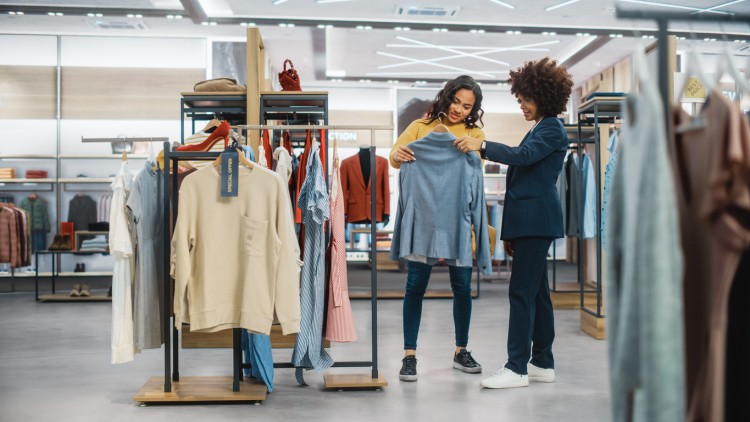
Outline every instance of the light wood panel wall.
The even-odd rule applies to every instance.
[[[49,66],[18,66],[6,65],[0,67],[0,119],[54,119],[56,110],[56,68]]]
[[[180,116],[179,100],[181,92],[192,91],[193,85],[205,78],[205,69],[166,69],[120,68],[62,67],[62,119],[117,119],[140,120],[178,120]]]

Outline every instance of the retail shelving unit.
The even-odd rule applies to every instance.
[[[605,315],[603,307],[602,247],[601,228],[602,184],[602,155],[600,125],[614,123],[614,119],[622,118],[624,97],[595,97],[581,105],[578,110],[578,120],[579,140],[583,139],[584,127],[593,127],[593,143],[595,151],[595,159],[594,170],[596,174],[596,224],[595,228],[596,236],[596,278],[595,282],[596,294],[595,308],[591,308],[586,302],[586,283],[582,257],[584,253],[583,230],[581,229],[578,241],[578,281],[580,290],[581,330],[597,339],[605,339]],[[580,209],[579,220],[583,226],[583,216],[584,208],[583,203]],[[580,159],[578,164],[582,175],[584,170],[584,160]],[[577,147],[579,156],[581,156],[583,143],[579,142]]]
[[[181,143],[183,143],[185,138],[184,127],[186,116],[191,119],[192,134],[196,132],[195,122],[202,120],[210,120],[215,117],[220,117],[231,122],[233,124],[245,124],[247,95],[241,92],[183,92],[180,100],[181,132]]]
[[[96,301],[111,301],[111,297],[104,295],[93,295],[85,297],[72,297],[67,294],[60,294],[56,292],[56,281],[58,277],[73,276],[96,276],[107,277],[113,274],[110,272],[74,272],[70,273],[66,272],[60,272],[55,258],[65,254],[92,255],[99,254],[108,252],[83,252],[74,250],[68,251],[52,251],[47,250],[35,252],[35,266],[36,270],[34,274],[35,280],[35,300],[38,302],[59,302],[64,301],[68,302],[73,301],[89,302]],[[39,295],[39,278],[46,274],[39,272],[39,255],[52,255],[52,271],[48,274],[51,279],[51,293]]]

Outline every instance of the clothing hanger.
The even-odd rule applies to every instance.
[[[223,151],[226,152],[230,152],[235,151],[238,155],[238,162],[246,167],[251,170],[255,169],[256,164],[247,159],[244,155],[244,152],[238,148],[237,142],[233,142],[228,148]],[[212,165],[215,167],[221,167],[221,155],[217,159],[213,161]]]
[[[703,86],[707,95],[715,85],[705,75],[702,70],[701,63],[696,50],[694,42],[687,51],[685,71],[685,80],[679,92],[683,93],[687,87],[691,79],[694,79]],[[680,134],[689,131],[704,128],[705,124],[700,114],[699,112],[691,118],[689,122],[683,123],[675,128],[676,133]],[[691,39],[696,42],[696,37],[691,28]],[[680,94],[680,100],[684,97]]]
[[[728,40],[722,24],[721,26],[723,37],[725,42],[718,60],[715,82],[715,86],[719,86],[721,79],[725,74],[731,77],[735,82],[738,94],[746,94],[750,95],[750,83],[741,75],[727,46],[728,44]]]
[[[445,116],[446,114],[443,112],[439,112],[438,115],[438,120],[440,123],[433,128],[432,132],[439,133],[445,133],[449,132],[449,131],[448,127],[443,124],[443,121],[441,115]]]
[[[205,127],[200,131],[205,132],[206,132],[212,128],[214,128],[218,127],[221,123],[221,121],[214,114],[214,118],[207,123]]]

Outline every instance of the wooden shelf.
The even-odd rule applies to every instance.
[[[31,178],[17,178],[15,179],[0,179],[0,184],[7,183],[17,183],[36,184],[51,183],[55,183],[56,179],[48,178],[41,178],[37,179]]]
[[[172,383],[172,392],[167,393],[163,392],[164,382],[164,377],[151,377],[132,399],[141,403],[163,403],[178,402],[182,403],[191,402],[196,403],[219,402],[256,402],[265,400],[267,390],[265,385],[249,381],[240,382],[240,392],[232,392],[232,378],[227,376],[205,376],[203,377],[183,377],[178,381]]]
[[[581,309],[580,314],[580,330],[598,340],[606,340],[606,335],[605,331],[606,327],[606,322],[604,317],[599,318]]]
[[[377,378],[373,378],[369,375],[363,374],[330,374],[324,375],[325,389],[337,389],[341,390],[346,389],[365,389],[370,388],[379,389],[388,386],[388,382],[382,375]]]
[[[54,159],[58,158],[54,155],[47,155],[27,154],[20,154],[16,155],[10,154],[0,154],[0,159]]]
[[[78,178],[62,178],[58,179],[58,183],[75,184],[95,184],[112,183],[114,180],[114,178],[102,178],[82,177]]]
[[[102,155],[60,155],[59,158],[62,159],[122,159],[122,153],[114,153],[116,154]],[[128,154],[127,157],[129,159],[147,159],[149,155],[144,155]]]
[[[87,297],[73,297],[66,293],[58,293],[56,294],[44,294],[39,296],[39,300],[43,302],[104,302],[108,301],[111,302],[111,297],[104,295],[97,295],[93,294]]]
[[[57,277],[72,277],[76,276],[85,277],[109,277],[113,275],[113,272],[62,272],[58,273]],[[35,272],[29,272],[23,271],[21,272],[17,272],[12,276],[11,273],[0,273],[0,278],[9,278],[13,277],[18,278],[31,278],[35,277]],[[40,272],[39,275],[40,278],[48,278],[52,276],[52,272]]]

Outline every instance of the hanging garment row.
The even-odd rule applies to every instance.
[[[653,118],[663,113],[654,78],[648,72],[642,51],[636,51],[634,58],[635,75],[641,88],[639,94],[629,97],[624,132],[620,139],[609,192],[607,226],[607,293],[609,349],[614,421],[626,421],[639,414],[644,420],[731,421],[749,419],[746,400],[750,393],[746,382],[750,372],[744,363],[750,350],[750,315],[746,304],[750,269],[750,126],[741,110],[718,90],[711,90],[698,116],[688,116],[678,104],[669,122]],[[666,125],[672,125],[673,138],[666,138]]]
[[[31,265],[31,234],[29,221],[30,217],[27,211],[17,207],[12,203],[0,203],[0,263],[9,263],[11,268],[17,268]]]

